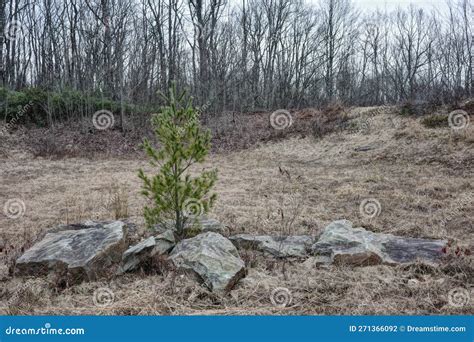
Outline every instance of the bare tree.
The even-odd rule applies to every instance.
[[[0,0],[0,71],[1,87],[14,90],[35,87],[48,92],[76,91],[86,97],[83,106],[64,106],[48,112],[47,122],[52,126],[54,119],[89,116],[99,103],[90,103],[89,98],[98,96],[102,102],[113,101],[119,104],[122,129],[126,129],[126,118],[134,113],[127,112],[127,103],[151,107],[161,103],[157,91],[165,91],[174,80],[181,87],[188,88],[207,112],[240,111],[321,105],[337,100],[352,104],[366,105],[421,100],[451,101],[474,94],[472,2],[465,0],[449,0],[446,13],[428,12],[413,6],[391,12],[377,11],[361,16],[350,0],[319,0],[318,4],[303,0],[241,0],[237,2],[217,0]],[[47,107],[55,105],[48,100]]]

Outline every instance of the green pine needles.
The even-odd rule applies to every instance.
[[[185,91],[176,97],[176,89],[173,84],[169,97],[165,97],[168,105],[162,108],[160,113],[153,115],[151,122],[160,148],[155,150],[149,140],[145,139],[142,146],[149,157],[151,165],[159,168],[158,174],[149,177],[143,173],[143,169],[139,169],[139,178],[143,180],[142,194],[150,200],[153,205],[144,207],[144,215],[147,225],[150,227],[156,224],[164,224],[172,220],[178,238],[185,238],[184,227],[189,224],[197,217],[208,212],[215,202],[216,194],[209,194],[217,178],[217,170],[203,171],[198,176],[192,177],[190,173],[190,167],[194,164],[203,162],[209,151],[211,138],[210,131],[201,127],[199,120],[199,111],[194,108],[191,99],[185,99]]]

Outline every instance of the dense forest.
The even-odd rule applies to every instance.
[[[298,0],[0,0],[0,31],[4,33],[0,38],[0,93],[5,119],[33,99],[46,108],[44,121],[89,115],[102,107],[125,114],[135,106],[148,107],[160,104],[159,91],[166,91],[173,82],[190,91],[198,105],[213,113],[227,111],[246,112],[260,109],[297,108],[322,105],[336,101],[351,105],[376,105],[405,102],[447,102],[473,95],[473,2],[469,0],[451,0],[443,9],[429,10],[410,6],[391,11],[364,11],[349,0],[323,0],[311,2]]]

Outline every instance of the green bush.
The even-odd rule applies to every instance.
[[[413,116],[417,114],[416,108],[415,107],[413,103],[409,102],[406,102],[401,106],[400,111],[400,115],[403,116]]]
[[[42,127],[47,126],[49,119],[60,122],[85,117],[92,117],[93,113],[99,110],[108,110],[116,114],[120,113],[122,104],[120,102],[105,98],[97,94],[89,94],[74,90],[66,89],[57,92],[49,91],[39,88],[26,88],[19,91],[15,91],[4,88],[0,88],[0,108],[2,115],[0,119],[8,123],[24,125],[29,124]],[[124,108],[126,113],[151,111],[152,109],[125,103]]]
[[[448,117],[447,115],[439,114],[435,114],[422,118],[421,123],[426,127],[431,128],[448,127]]]

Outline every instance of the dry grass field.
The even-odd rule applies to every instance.
[[[110,219],[125,215],[138,226],[137,238],[146,235],[142,213],[144,199],[139,193],[141,183],[136,174],[141,166],[150,174],[152,170],[144,159],[99,157],[58,159],[34,158],[19,146],[0,145],[4,151],[0,156],[0,205],[13,198],[22,199],[26,209],[23,216],[13,220],[0,213],[1,272],[0,277],[0,314],[187,314],[474,314],[474,263],[472,255],[448,254],[441,265],[417,264],[398,266],[376,266],[353,268],[339,266],[315,267],[298,260],[279,260],[244,251],[242,257],[248,265],[248,274],[227,297],[219,297],[162,262],[153,269],[118,277],[105,277],[102,281],[62,287],[52,278],[19,278],[10,276],[7,269],[21,252],[57,224],[77,222],[87,219]],[[281,235],[294,234],[317,234],[332,221],[345,218],[372,231],[390,233],[410,237],[444,238],[452,241],[452,245],[471,250],[474,243],[474,123],[459,132],[448,127],[426,128],[419,118],[399,116],[393,108],[355,108],[349,111],[349,128],[320,138],[294,136],[280,141],[264,143],[243,150],[212,154],[203,167],[218,167],[219,178],[216,188],[218,200],[210,215],[227,225],[228,235],[243,232]],[[270,293],[279,286],[289,289],[292,296],[291,304],[284,308],[274,307],[270,301]],[[110,306],[102,308],[93,305],[93,292],[100,287],[109,287],[116,297]],[[461,307],[451,306],[447,299],[449,291],[461,287],[470,291],[470,303]],[[381,206],[381,213],[375,218],[364,218],[359,209],[361,202],[368,198],[377,200]]]

